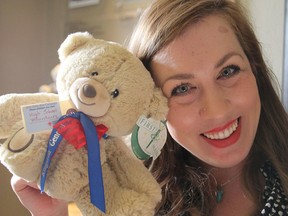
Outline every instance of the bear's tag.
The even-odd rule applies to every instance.
[[[157,121],[151,118],[146,118],[145,116],[141,116],[138,120],[136,125],[133,130],[131,138],[131,147],[133,151],[137,158],[141,160],[146,160],[150,158],[152,156],[154,160],[159,156],[167,138],[167,132],[165,123],[161,121]]]
[[[56,122],[65,112],[68,109],[69,105],[67,101],[59,102],[55,102],[43,103],[27,105],[21,106],[22,120],[23,118],[24,126],[25,130],[29,133],[35,133],[44,131],[49,130],[51,130]]]

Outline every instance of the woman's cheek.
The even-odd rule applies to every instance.
[[[171,103],[169,103],[169,111],[167,117],[167,126],[170,133],[177,134],[182,134],[187,132],[191,127],[193,119],[193,115],[189,114],[189,110],[185,109],[185,106],[178,105]]]

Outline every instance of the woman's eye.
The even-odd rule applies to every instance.
[[[180,84],[182,85],[177,86],[172,90],[171,95],[172,96],[185,95],[189,93],[193,87],[190,84],[186,83],[184,84]]]
[[[229,78],[237,74],[237,72],[238,74],[240,70],[239,66],[235,65],[231,65],[226,67],[221,71],[221,72],[218,78]]]

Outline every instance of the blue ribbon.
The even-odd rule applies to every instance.
[[[88,173],[89,179],[90,195],[91,203],[93,204],[104,213],[106,212],[105,201],[104,187],[103,183],[102,170],[100,158],[100,146],[97,133],[93,121],[82,112],[75,112],[77,113],[72,113],[62,116],[58,121],[58,122],[66,118],[75,118],[80,120],[82,126],[86,137],[86,141],[88,149]],[[44,161],[43,161],[41,174],[40,185],[41,192],[43,192],[47,175],[47,172],[51,162],[51,159],[57,148],[61,142],[63,138],[54,127],[50,135],[46,153]]]

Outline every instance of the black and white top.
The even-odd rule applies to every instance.
[[[264,176],[266,181],[263,196],[263,198],[265,205],[260,215],[263,216],[288,216],[288,199],[284,193],[283,190],[279,177],[276,170],[271,165],[268,161],[260,170]]]

